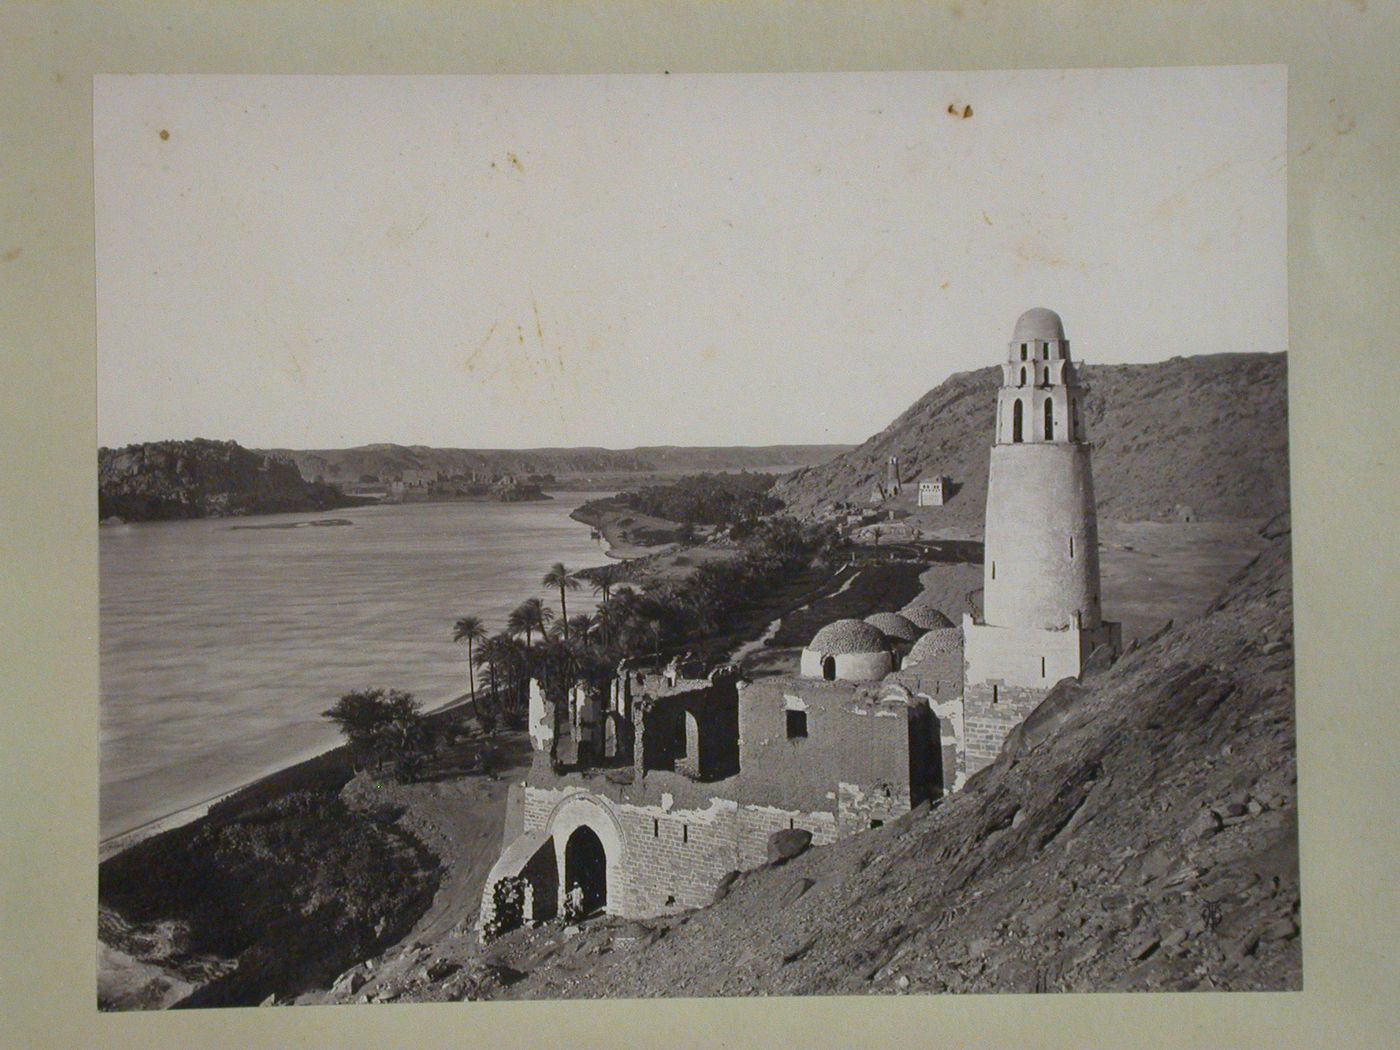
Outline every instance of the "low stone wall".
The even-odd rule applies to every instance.
[[[525,830],[507,849],[486,883],[481,912],[483,927],[497,933],[503,922],[518,914],[524,922],[554,916],[557,903],[544,897],[565,892],[561,877],[568,838],[581,826],[589,827],[603,843],[607,859],[607,912],[625,917],[640,918],[709,905],[723,877],[732,871],[753,869],[767,862],[768,839],[776,831],[795,828],[811,831],[813,844],[829,844],[837,839],[838,823],[834,813],[792,811],[763,806],[739,805],[726,799],[712,798],[704,808],[678,808],[665,795],[660,805],[622,804],[577,787],[546,788],[524,785],[522,803]],[[501,901],[509,902],[509,914],[497,915]],[[556,865],[546,872],[543,861],[552,854]]]

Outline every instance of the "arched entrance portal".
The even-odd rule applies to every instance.
[[[582,911],[585,915],[607,907],[607,858],[602,842],[596,833],[586,825],[580,825],[571,834],[565,847],[564,882],[566,895],[577,887],[582,889]]]
[[[822,675],[825,680],[834,681],[836,677],[835,660],[834,656],[825,656],[822,661]]]

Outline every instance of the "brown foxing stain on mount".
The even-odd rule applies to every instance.
[[[21,255],[23,250],[21,246],[15,246],[4,253],[0,258],[7,262],[11,262],[16,260]]]
[[[950,103],[947,108],[947,112],[952,116],[962,119],[970,119],[973,115],[973,108],[967,104]]]
[[[159,136],[163,142],[170,138],[170,132],[166,129],[160,129]]]
[[[486,334],[474,351],[468,354],[463,366],[465,370],[470,371],[475,368],[476,362],[484,351],[498,327],[500,321],[493,321]]]
[[[507,152],[507,158],[511,165],[516,168],[519,172],[524,173],[524,169],[523,165],[516,154],[513,152]]]

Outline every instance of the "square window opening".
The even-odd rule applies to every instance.
[[[786,710],[786,734],[788,739],[806,738],[808,735],[807,712],[794,710]]]

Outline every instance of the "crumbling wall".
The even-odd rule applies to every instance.
[[[674,687],[658,684],[633,706],[637,719],[634,746],[635,763],[638,776],[657,770],[675,771],[696,780],[714,781],[733,775],[739,768],[739,721],[737,684],[731,680],[701,682],[681,682]]]
[[[836,826],[838,835],[842,837],[881,826],[908,812],[912,801],[909,789],[894,783],[860,784],[840,783],[837,790],[838,807]]]
[[[836,784],[843,782],[865,785],[892,784],[907,796],[910,782],[910,730],[907,705],[900,699],[881,702],[878,688],[787,677],[752,682],[743,689],[740,707],[740,796],[744,802],[793,811],[837,812]],[[805,736],[789,736],[788,711],[800,711],[805,717]]]

